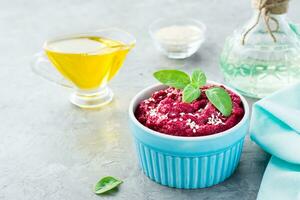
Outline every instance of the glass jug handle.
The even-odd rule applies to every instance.
[[[39,52],[33,56],[33,58],[31,62],[31,68],[34,73],[45,79],[49,81],[68,88],[73,88],[73,85],[67,80],[53,67],[51,63],[43,52]]]
[[[289,25],[291,29],[295,34],[296,32],[296,34],[299,38],[300,40],[300,24],[290,23],[289,24]]]

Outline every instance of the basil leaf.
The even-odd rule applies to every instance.
[[[208,99],[223,115],[227,117],[231,115],[232,111],[232,101],[230,96],[226,90],[220,87],[214,87],[209,89],[205,92]]]
[[[190,79],[189,75],[184,72],[177,70],[162,70],[158,71],[153,74],[155,78],[163,84],[166,85],[170,86],[175,88],[182,89],[190,83]]]
[[[205,85],[206,83],[207,77],[206,79],[205,73],[201,70],[198,69],[198,70],[193,71],[191,78],[192,83],[194,83],[198,85],[200,87]]]
[[[183,102],[190,103],[196,99],[201,95],[201,91],[200,89],[197,85],[193,84],[190,84],[186,86],[183,91],[183,97],[182,95]]]
[[[102,194],[107,192],[115,188],[124,182],[116,178],[110,176],[106,176],[108,177],[105,177],[98,181],[94,188],[94,193],[98,194]]]

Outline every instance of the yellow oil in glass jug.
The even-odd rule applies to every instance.
[[[61,39],[56,41],[52,41],[46,44],[44,48],[48,57],[59,72],[63,75],[78,87],[83,90],[94,89],[99,87],[99,85],[104,84],[114,76],[120,68],[125,58],[131,47],[118,41],[94,36],[88,36],[84,37],[77,37]]]
[[[135,39],[128,33],[118,29],[103,29],[95,32],[64,36],[48,40],[44,43],[44,53],[39,53],[35,58],[32,65],[33,71],[47,79],[65,86],[73,87],[76,91],[70,96],[70,101],[77,106],[84,108],[93,108],[100,107],[110,102],[113,98],[113,94],[107,84],[116,74],[122,65],[128,53],[135,45]],[[58,70],[52,70],[54,66]]]

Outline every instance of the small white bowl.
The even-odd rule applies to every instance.
[[[149,30],[151,36],[154,41],[156,47],[163,53],[168,57],[174,59],[183,59],[188,57],[194,54],[198,50],[205,39],[206,26],[201,22],[194,19],[186,18],[184,19],[159,19],[155,21],[150,25]]]

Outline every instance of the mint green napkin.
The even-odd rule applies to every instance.
[[[268,165],[263,178],[257,200],[266,200],[270,199],[274,200],[278,199],[291,200],[300,200],[300,83],[298,83],[261,100],[253,105],[252,116],[250,127],[250,133],[251,139],[259,145],[265,151],[273,155]]]
[[[279,159],[273,156],[270,161],[264,174],[263,180],[261,184],[257,199],[262,200],[270,200],[268,199],[277,200],[300,200],[300,165],[290,163]]]

